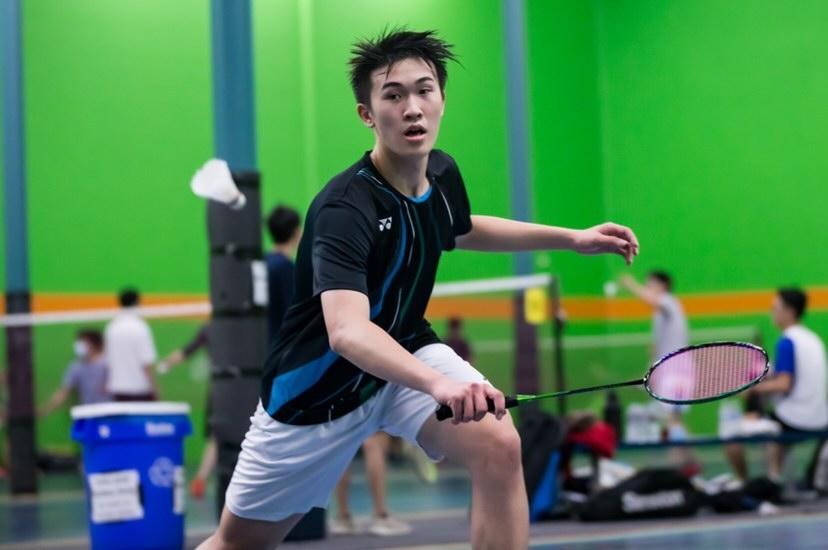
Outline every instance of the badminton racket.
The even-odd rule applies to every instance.
[[[708,402],[734,395],[758,383],[768,372],[769,362],[767,353],[760,347],[745,342],[712,342],[685,347],[662,357],[651,366],[643,378],[615,383],[536,395],[522,395],[506,396],[506,408],[512,408],[522,404],[541,400],[628,386],[643,386],[653,399],[672,404],[690,404]],[[437,411],[437,419],[441,421],[453,417],[452,408],[442,404]],[[489,411],[494,413],[494,402],[488,399]]]

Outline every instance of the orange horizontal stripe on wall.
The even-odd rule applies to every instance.
[[[31,309],[33,313],[40,313],[97,309],[109,309],[118,307],[117,297],[108,293],[35,293],[32,297]],[[206,300],[207,296],[203,294],[158,293],[141,295],[142,304],[149,305],[201,302]],[[6,312],[5,298],[0,295],[0,311]]]
[[[35,313],[89,309],[118,308],[117,296],[109,294],[69,294],[47,293],[37,293],[33,295],[32,309]],[[157,294],[144,294],[141,298],[142,305],[153,305],[196,302],[204,301],[208,298],[202,294],[184,294],[161,293]]]
[[[768,312],[775,293],[771,290],[686,294],[679,297],[688,315],[692,317],[763,314]],[[649,318],[652,312],[649,306],[634,298],[628,297],[607,299],[603,297],[564,297],[561,302],[568,319],[583,321],[622,320],[643,320]],[[511,319],[513,315],[513,300],[508,297],[474,297],[445,297],[432,299],[427,310],[427,317],[436,319],[457,316],[469,319]],[[32,311],[36,313],[117,307],[116,297],[110,294],[82,293],[34,293],[32,301]],[[208,299],[204,294],[183,294],[159,293],[142,295],[142,303],[146,305],[198,302]],[[809,310],[828,311],[828,287],[813,287],[808,289]],[[0,295],[0,306],[5,312],[5,302]]]

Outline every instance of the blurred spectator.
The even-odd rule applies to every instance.
[[[105,357],[109,369],[108,390],[116,401],[144,401],[157,399],[157,386],[153,370],[153,365],[157,359],[155,345],[149,326],[139,315],[137,310],[140,300],[139,292],[134,289],[126,289],[119,294],[121,312],[105,327]]]
[[[452,317],[448,319],[448,331],[444,339],[444,343],[453,349],[457,355],[469,363],[473,363],[473,353],[471,347],[466,338],[463,332],[463,322],[462,318],[456,317]]]
[[[302,235],[300,214],[294,209],[283,205],[276,205],[267,218],[267,227],[273,242],[273,248],[266,255],[265,260],[267,265],[269,298],[268,313],[268,341],[271,346],[275,340],[285,314],[292,302],[294,293],[294,257]]]
[[[772,396],[776,400],[770,417],[780,425],[783,433],[796,433],[825,430],[828,425],[828,369],[824,344],[816,334],[801,324],[807,305],[807,297],[799,288],[786,288],[778,290],[770,312],[774,323],[783,333],[776,345],[774,374],[749,390],[749,394]],[[774,443],[768,445],[768,476],[775,481],[780,480],[785,456],[788,446]],[[743,479],[748,476],[743,447],[739,444],[729,444],[725,450],[736,475]]]
[[[208,330],[209,324],[205,323],[198,330],[190,341],[182,347],[174,351],[157,364],[157,369],[160,374],[164,374],[174,367],[191,357],[195,353],[201,349],[206,347],[208,343]]]
[[[370,492],[373,505],[373,517],[367,528],[368,533],[380,536],[397,536],[411,532],[411,525],[389,514],[386,501],[386,472],[387,456],[392,439],[386,432],[377,432],[366,439],[362,445],[362,449]],[[349,505],[350,467],[343,474],[338,483],[335,490],[337,505],[337,516],[329,522],[328,528],[330,533],[335,535],[356,534],[360,531],[352,517]]]
[[[628,274],[621,277],[619,283],[635,296],[653,308],[652,329],[651,363],[666,355],[689,345],[688,323],[681,303],[673,294],[673,279],[667,272],[656,270],[648,274],[645,284],[641,284]],[[666,423],[666,439],[677,441],[686,439],[688,434],[683,422],[682,415],[689,407],[663,403]],[[687,473],[697,473],[699,467],[688,448],[672,448],[670,452],[670,461],[680,465]],[[685,384],[683,380],[674,380],[674,384]],[[665,384],[670,385],[672,381],[664,380]]]
[[[217,460],[217,443],[213,436],[211,423],[212,411],[210,392],[208,387],[205,411],[205,428],[204,432],[205,442],[198,470],[190,484],[190,492],[193,497],[199,499],[203,498],[206,491],[206,484],[215,467]],[[205,323],[199,329],[190,341],[183,347],[174,351],[158,364],[158,374],[164,374],[190,357],[199,350],[206,347],[209,341],[208,336],[209,325]]]
[[[653,328],[652,351],[651,357],[654,361],[676,350],[687,346],[689,342],[687,320],[680,302],[673,294],[673,282],[671,276],[663,271],[651,271],[648,276],[645,285],[641,285],[631,275],[624,275],[620,280],[620,284],[637,297],[648,304],[653,308],[652,324]]]
[[[55,391],[47,402],[39,411],[39,416],[45,416],[64,405],[75,392],[77,401],[80,405],[108,402],[111,398],[106,388],[108,372],[107,366],[104,360],[103,337],[99,330],[86,329],[78,331],[73,347],[75,358],[67,367],[61,387]]]

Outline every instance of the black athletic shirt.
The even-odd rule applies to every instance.
[[[386,382],[363,371],[330,349],[319,296],[325,290],[346,289],[363,292],[370,300],[370,318],[410,352],[439,341],[424,316],[433,286],[441,252],[455,248],[455,238],[471,230],[470,208],[463,180],[454,159],[435,149],[429,156],[427,172],[430,187],[422,196],[414,198],[403,195],[385,181],[373,165],[367,152],[356,164],[332,179],[314,199],[307,214],[304,233],[297,254],[294,300],[286,315],[276,341],[267,358],[261,392],[262,407],[277,421],[297,425],[318,424],[340,417],[356,408],[379,390]]]

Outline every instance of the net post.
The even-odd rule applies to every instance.
[[[560,277],[552,275],[549,283],[550,309],[549,316],[552,339],[552,348],[553,368],[555,376],[555,388],[557,392],[562,392],[566,390],[565,371],[562,340],[565,322],[560,302]],[[566,397],[562,397],[557,400],[558,406],[558,412],[561,417],[565,416],[567,412]]]
[[[515,393],[522,394],[536,394],[539,390],[538,347],[538,337],[536,327],[528,322],[525,316],[525,289],[515,290],[513,301],[514,338],[515,342],[514,354],[515,368]]]

